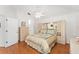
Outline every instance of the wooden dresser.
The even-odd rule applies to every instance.
[[[25,26],[21,26],[20,29],[20,35],[19,35],[20,37],[20,41],[24,41],[25,40],[27,35],[28,35],[28,28]]]

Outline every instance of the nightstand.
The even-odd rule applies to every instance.
[[[78,41],[74,38],[75,39],[71,39],[70,42],[70,53],[73,54],[79,54],[79,42],[76,42]]]

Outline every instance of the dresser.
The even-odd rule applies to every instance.
[[[28,30],[26,26],[21,26],[20,29],[20,41],[24,41],[25,40],[27,35],[28,35]]]

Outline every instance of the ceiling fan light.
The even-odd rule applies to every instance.
[[[35,14],[36,19],[37,18],[41,18],[39,17],[45,16],[41,13],[39,12]]]

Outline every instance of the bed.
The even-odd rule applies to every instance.
[[[57,41],[56,29],[52,28],[50,29],[42,29],[41,32],[40,32],[36,34],[34,34],[28,35],[25,41],[27,44],[28,45],[35,49],[41,53],[50,53],[52,47],[54,47],[54,46]]]

